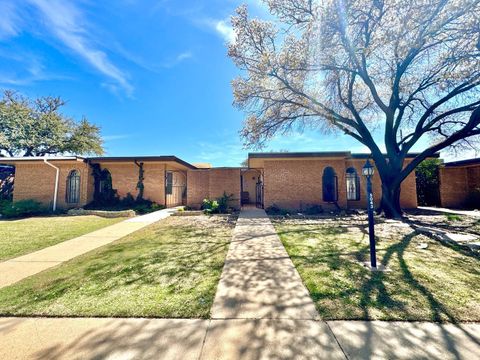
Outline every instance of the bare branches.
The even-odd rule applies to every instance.
[[[384,142],[390,162],[401,164],[407,152],[425,135],[433,139],[454,135],[467,124],[465,117],[479,106],[480,49],[472,39],[480,39],[480,0],[394,0],[390,1],[342,0],[327,1],[299,0],[268,0],[270,13],[286,25],[249,18],[246,7],[240,7],[232,21],[238,40],[229,47],[229,55],[240,69],[245,70],[245,76],[233,82],[235,104],[249,113],[242,135],[248,145],[259,144],[279,131],[283,132],[308,125],[324,131],[338,130],[355,138],[380,157],[380,145],[374,140],[382,129]],[[399,131],[406,133],[405,137],[397,139]]]

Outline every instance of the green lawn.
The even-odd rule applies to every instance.
[[[35,217],[18,220],[0,220],[0,261],[12,258],[32,252],[76,237],[118,222],[124,220],[124,218],[109,219],[96,216],[52,216],[50,217]]]
[[[480,259],[457,247],[450,247],[413,232],[408,228],[393,228],[386,224],[377,226],[377,246],[379,263],[386,264],[390,272],[371,272],[362,266],[361,262],[369,260],[368,236],[364,227],[347,220],[328,221],[324,220],[276,220],[274,224],[281,239],[300,274],[314,301],[321,316],[325,319],[371,319],[394,320],[459,321],[480,321]],[[421,243],[428,243],[428,248],[423,250],[417,247]]]
[[[221,216],[193,216],[191,217],[171,217],[132,234],[111,244],[79,257],[51,270],[46,271],[6,288],[0,290],[0,315],[85,316],[166,317],[200,318],[208,317],[223,266],[234,223],[233,221]]]

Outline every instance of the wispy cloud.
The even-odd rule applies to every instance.
[[[17,35],[20,31],[20,25],[21,21],[20,17],[17,12],[17,10],[13,2],[7,1],[2,1],[0,4],[0,39],[8,38]]]
[[[107,142],[118,140],[126,139],[132,137],[132,135],[130,134],[118,134],[114,135],[106,135],[102,136],[103,140]]]
[[[0,84],[6,85],[21,86],[31,85],[36,82],[51,80],[70,80],[71,77],[48,71],[42,58],[36,54],[29,51],[25,51],[10,47],[8,50],[0,49],[0,59],[6,59],[12,66],[4,67],[0,68]]]
[[[208,29],[208,30],[213,31],[227,43],[231,43],[235,41],[235,32],[230,24],[228,19],[215,19],[204,17],[193,21],[197,24],[197,26]]]
[[[235,38],[235,34],[233,29],[229,23],[225,20],[220,20],[215,23],[215,29],[224,39],[227,43],[231,43],[234,42]]]
[[[93,43],[89,34],[84,17],[80,10],[72,4],[57,0],[29,0],[39,10],[53,35],[68,48],[98,71],[114,82],[116,84],[111,84],[111,88],[122,88],[128,96],[132,95],[134,88],[129,82],[127,74],[121,70],[111,62],[106,53],[96,48]]]

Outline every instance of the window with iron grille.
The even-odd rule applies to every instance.
[[[333,168],[331,167],[325,167],[322,178],[323,197],[323,201],[328,202],[334,202],[338,201],[338,190],[337,177]]]
[[[79,171],[75,170],[72,170],[69,174],[67,178],[66,197],[66,202],[69,203],[78,203],[80,199],[80,175]]]
[[[356,201],[360,200],[360,184],[359,177],[355,169],[351,167],[346,170],[346,180],[347,200]]]
[[[171,195],[173,192],[173,173],[171,172],[167,172],[166,175],[166,193],[167,195]]]

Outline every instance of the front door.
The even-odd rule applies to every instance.
[[[165,178],[165,204],[167,208],[170,207],[185,205],[186,195],[186,173],[179,171],[167,171]]]

